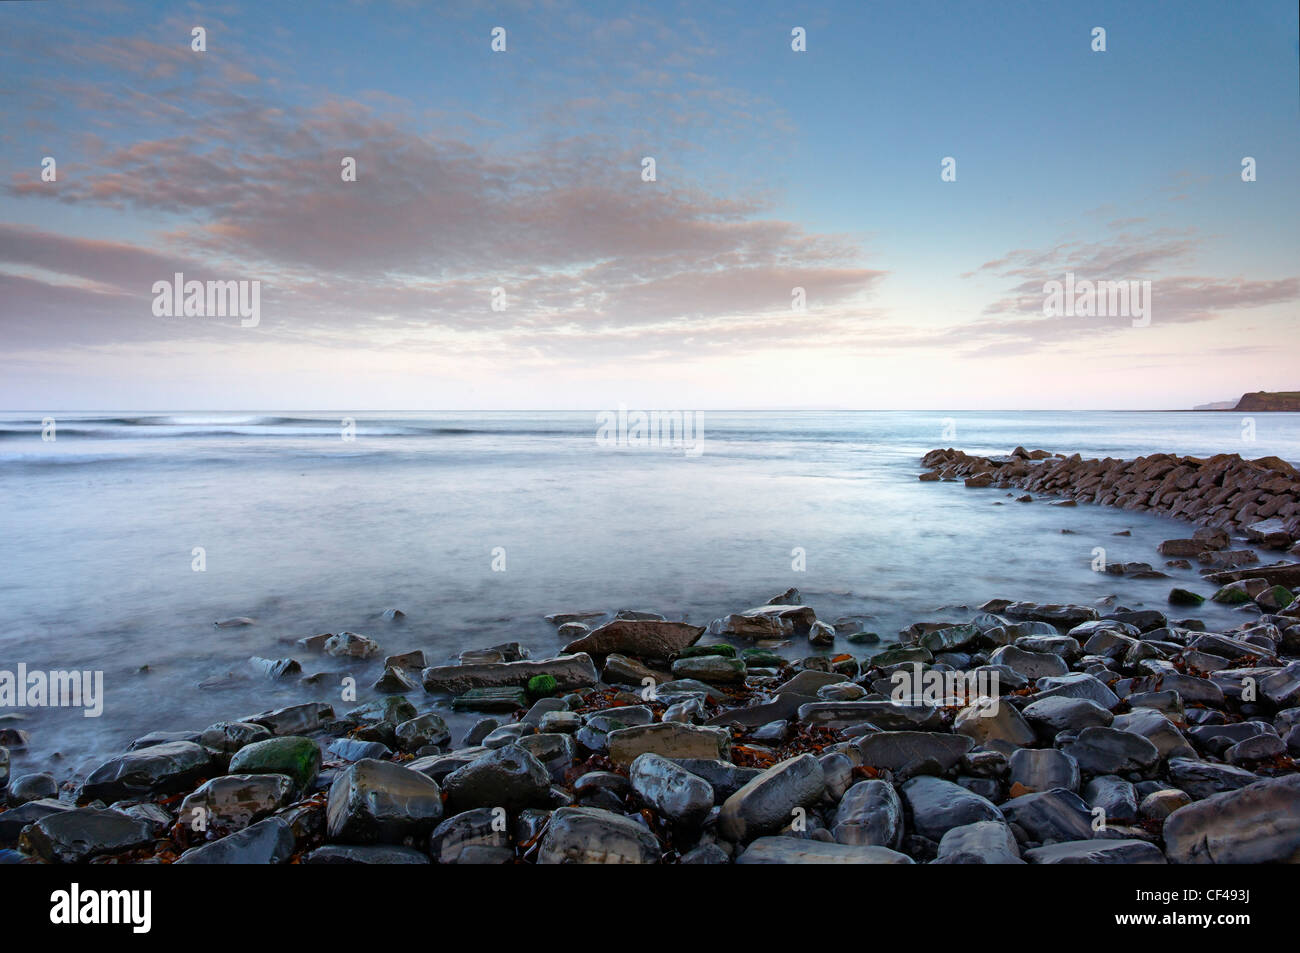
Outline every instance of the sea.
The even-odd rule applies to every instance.
[[[298,638],[350,630],[378,640],[385,655],[422,648],[431,664],[454,661],[461,651],[517,640],[541,658],[562,648],[548,613],[635,609],[699,623],[754,606],[794,586],[825,621],[854,620],[889,644],[913,621],[966,620],[989,598],[1161,608],[1224,629],[1247,618],[1228,608],[1169,609],[1170,587],[1213,592],[1194,570],[1166,569],[1169,579],[1133,580],[1095,571],[1098,560],[1162,563],[1158,542],[1190,534],[1190,526],[1157,516],[1097,506],[1053,507],[1047,498],[1019,504],[1006,490],[918,480],[921,455],[937,446],[1000,454],[1016,447],[1125,458],[1162,451],[1203,456],[1223,452],[1300,462],[1300,414],[1211,412],[733,412],[704,410],[685,415],[690,441],[639,441],[610,424],[611,412],[113,412],[0,415],[0,670],[102,672],[103,713],[88,718],[81,708],[15,707],[0,712],[0,723],[29,732],[29,747],[12,751],[13,771],[81,772],[147,732],[189,730],[300,701],[331,701],[339,712],[372,698],[380,660],[350,663],[301,649]],[[294,657],[314,680],[267,680],[249,660]],[[820,653],[805,642],[778,647],[790,659]],[[446,709],[446,699],[414,693],[419,709]],[[359,684],[357,703],[341,701],[345,674]],[[253,623],[229,629],[213,624],[239,616]],[[832,651],[871,652],[841,639]],[[449,716],[456,737],[467,716]]]

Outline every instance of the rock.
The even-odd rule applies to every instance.
[[[531,754],[544,766],[553,782],[560,783],[577,756],[577,747],[573,737],[569,734],[557,733],[539,733],[520,738],[515,742],[519,747]]]
[[[58,798],[58,785],[53,775],[48,773],[31,773],[14,777],[10,782],[6,793],[8,803],[12,806],[17,806],[27,802],[49,798]]]
[[[457,813],[480,807],[500,807],[513,814],[525,808],[546,806],[549,800],[550,774],[539,760],[521,747],[512,744],[491,751],[447,775],[443,782],[448,810]]]
[[[631,686],[638,689],[648,684],[657,685],[671,680],[671,675],[654,669],[626,656],[615,654],[607,655],[601,677],[607,684]]]
[[[1053,843],[1026,851],[1025,858],[1032,864],[1162,864],[1168,863],[1156,846],[1144,840],[1130,839],[1085,839],[1081,840]]]
[[[711,685],[730,685],[743,684],[747,667],[742,660],[717,656],[702,656],[679,659],[672,664],[672,676],[679,679],[686,678],[695,679]]]
[[[1095,702],[1105,708],[1110,709],[1118,705],[1118,698],[1113,691],[1098,679],[1085,673],[1077,672],[1065,675],[1040,678],[1036,685],[1038,692],[1033,698],[1037,701],[1044,698],[1057,697],[1084,698]]]
[[[955,717],[953,732],[972,738],[977,744],[985,744],[993,740],[1000,740],[1016,746],[1028,745],[1035,741],[1035,731],[1016,708],[1009,704],[990,705],[981,702],[966,707]]]
[[[537,858],[539,864],[649,864],[658,862],[660,852],[658,841],[643,825],[621,815],[595,808],[561,807],[552,815]]]
[[[213,725],[204,730],[197,739],[204,747],[214,751],[233,753],[252,743],[269,739],[272,733],[266,726],[249,722],[222,722]]]
[[[351,632],[343,632],[332,636],[324,642],[323,649],[326,654],[337,657],[367,659],[379,653],[381,648],[377,642],[365,636]]]
[[[287,862],[292,856],[295,846],[293,834],[288,824],[280,818],[272,816],[238,832],[208,844],[186,850],[175,863],[182,864],[278,864]]]
[[[727,798],[723,804],[718,820],[718,830],[726,839],[741,842],[778,831],[791,821],[795,808],[812,806],[821,796],[825,785],[824,773],[820,762],[810,754],[803,754],[772,766]]]
[[[1096,702],[1088,699],[1059,696],[1050,696],[1028,704],[1021,712],[1025,719],[1043,738],[1050,740],[1062,731],[1077,732],[1089,727],[1110,725],[1114,717],[1111,712]]]
[[[891,701],[861,701],[857,702],[817,702],[801,705],[796,712],[799,720],[807,724],[831,728],[846,728],[865,723],[869,723],[884,731],[903,730],[932,730],[942,726],[942,713],[933,705],[896,703]]]
[[[330,788],[327,809],[328,836],[332,841],[360,844],[378,842],[399,843],[408,836],[419,837],[431,831],[443,816],[442,793],[437,783],[419,772],[393,763],[366,759],[351,765],[338,774]]]
[[[657,723],[616,729],[608,732],[606,736],[610,758],[618,764],[630,764],[641,754],[650,752],[670,758],[724,759],[729,757],[731,737],[729,732],[719,727],[697,726],[675,723]]]
[[[53,813],[38,819],[21,833],[20,842],[22,849],[51,863],[82,863],[94,857],[120,853],[151,845],[154,841],[152,824],[114,810],[83,808]]]
[[[538,726],[540,733],[562,733],[571,734],[577,731],[582,725],[581,716],[574,712],[566,711],[549,711],[543,715]]]
[[[1119,772],[1138,771],[1152,767],[1161,757],[1155,745],[1140,735],[1112,728],[1098,727],[1083,728],[1076,740],[1064,746],[1062,750],[1076,760],[1082,770],[1091,774],[1114,774]]]
[[[815,619],[815,612],[808,606],[768,605],[755,608],[714,620],[708,627],[708,633],[712,636],[756,639],[787,638],[794,636],[806,637]]]
[[[522,660],[513,662],[485,663],[429,667],[421,673],[425,690],[432,693],[441,692],[463,695],[474,689],[505,688],[520,688],[526,686],[530,679],[539,675],[549,675],[555,678],[557,691],[565,691],[590,686],[597,682],[597,672],[590,656],[584,653],[543,660]]]
[[[211,757],[203,747],[191,742],[177,741],[140,749],[119,755],[101,764],[88,775],[79,792],[78,801],[102,800],[108,802],[149,794],[169,794],[188,789],[212,768]]]
[[[486,712],[512,712],[518,709],[527,707],[529,701],[526,689],[519,687],[499,687],[495,688],[474,688],[454,698],[452,702],[452,709],[459,711],[464,710]]]
[[[287,805],[292,799],[295,784],[288,776],[276,774],[232,774],[211,779],[185,798],[180,807],[178,822],[195,829],[221,835],[242,829]]]
[[[1208,798],[1216,794],[1234,791],[1256,782],[1258,778],[1251,772],[1240,768],[1184,758],[1173,758],[1168,762],[1170,780],[1179,788],[1198,800]]]
[[[679,758],[673,761],[684,769],[708,782],[714,793],[715,803],[720,803],[751,781],[762,774],[762,769],[737,766],[731,762],[717,759]]]
[[[28,802],[18,807],[5,811],[0,811],[0,844],[11,845],[17,843],[21,831],[26,827],[49,815],[74,810],[73,805],[53,799],[42,799]]]
[[[715,865],[720,864],[727,864],[731,862],[728,854],[715,843],[702,843],[681,856],[679,863],[692,865],[701,864]]]
[[[1038,792],[1061,788],[1076,792],[1080,784],[1079,765],[1072,756],[1058,749],[1033,749],[1023,748],[1014,752],[1009,758],[1010,770],[1008,781],[1012,786],[1014,794],[1018,791],[1025,793]]]
[[[325,845],[306,855],[301,862],[305,864],[430,864],[430,859],[425,854],[414,848],[392,845]]]
[[[1139,814],[1143,819],[1163,822],[1167,817],[1180,808],[1192,803],[1192,798],[1185,792],[1175,789],[1159,789],[1151,792],[1145,796],[1139,808]]]
[[[642,800],[660,814],[672,821],[689,828],[698,827],[708,815],[714,804],[714,791],[707,781],[670,760],[654,753],[643,753],[633,761],[629,770],[629,778],[632,788]]]
[[[934,777],[923,776],[913,778],[902,785],[901,791],[912,817],[912,825],[917,834],[938,842],[945,833],[953,828],[982,821],[1003,820],[1003,813],[987,799],[951,782]]]
[[[1283,777],[1258,780],[1238,790],[1217,794],[1176,810],[1164,823],[1164,836],[1168,858],[1174,863],[1258,864],[1300,862],[1300,775],[1292,774]]]
[[[1138,809],[1136,791],[1133,784],[1114,776],[1099,776],[1088,783],[1083,795],[1090,808],[1103,810],[1106,823],[1131,824],[1138,820]]]
[[[371,759],[386,760],[392,755],[391,749],[386,745],[380,742],[367,742],[352,738],[339,738],[329,744],[328,752],[346,761],[357,761],[369,758]]]
[[[1091,826],[1092,817],[1085,802],[1070,790],[1058,789],[1022,795],[1005,802],[1000,806],[1007,821],[1023,830],[1030,840],[1045,844],[1091,838],[1094,833]]]
[[[1129,713],[1115,717],[1113,725],[1115,729],[1144,737],[1155,746],[1161,759],[1172,757],[1192,757],[1196,754],[1187,740],[1172,722],[1158,711],[1152,708],[1135,708]]]
[[[312,702],[287,707],[246,717],[239,720],[262,725],[267,728],[275,735],[298,735],[320,729],[326,720],[334,718],[334,711],[331,705]]]
[[[1060,656],[1050,653],[1030,652],[1012,645],[1005,645],[996,649],[990,656],[990,664],[1007,666],[1019,674],[1031,680],[1047,676],[1065,675],[1069,670],[1068,665]]]
[[[398,724],[394,731],[404,751],[415,751],[426,746],[443,746],[450,742],[450,732],[443,718],[435,712],[429,712]]]
[[[831,684],[843,683],[849,680],[843,675],[836,672],[826,672],[807,669],[798,672],[791,678],[779,685],[775,690],[777,696],[788,694],[810,696],[815,696],[820,688]]]
[[[1017,842],[1009,827],[1002,821],[982,821],[949,829],[942,837],[934,863],[939,864],[1023,864]]]
[[[228,771],[233,774],[260,774],[287,775],[302,791],[310,786],[319,772],[322,762],[321,752],[316,742],[309,738],[294,736],[282,736],[246,745],[232,757]]]
[[[442,821],[430,836],[429,852],[435,863],[450,864],[460,863],[466,849],[474,846],[511,849],[510,833],[504,827],[505,817],[496,808],[484,807],[463,812]]]
[[[593,656],[603,656],[615,653],[640,659],[667,661],[698,641],[706,629],[682,622],[616,619],[563,647],[565,654],[586,653]]]
[[[884,847],[851,845],[813,840],[806,840],[777,836],[757,838],[741,855],[735,863],[744,864],[910,864],[914,862],[907,855]]]
[[[969,736],[937,732],[897,731],[882,731],[865,735],[853,742],[860,754],[863,765],[897,772],[912,765],[932,760],[945,772],[953,768],[975,744]]]
[[[396,667],[388,667],[378,679],[371,686],[374,691],[385,694],[401,694],[413,692],[419,688],[420,684],[402,668]]]
[[[781,693],[769,702],[744,708],[732,709],[707,720],[706,725],[721,726],[737,725],[750,728],[757,727],[775,720],[787,720],[796,716],[800,706],[816,700],[806,695],[787,693]]]
[[[1281,669],[1259,680],[1260,693],[1277,709],[1284,709],[1300,705],[1300,661],[1290,663]]]
[[[842,844],[879,846],[897,850],[903,841],[904,821],[902,804],[892,785],[885,781],[872,779],[859,781],[846,791],[838,806],[830,831],[836,842]]]
[[[1287,747],[1280,737],[1270,734],[1262,734],[1252,738],[1246,739],[1228,748],[1223,756],[1229,763],[1234,765],[1251,764],[1261,761],[1271,760],[1285,754]]]
[[[382,664],[385,669],[392,668],[415,671],[419,671],[427,666],[424,650],[413,650],[408,652],[385,657]],[[382,854],[388,848],[380,847],[375,849]]]

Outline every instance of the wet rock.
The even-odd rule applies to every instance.
[[[743,684],[747,667],[742,660],[718,656],[701,656],[679,659],[672,664],[672,676],[679,679],[687,678],[701,681],[711,685],[730,685]]]
[[[1075,759],[1082,770],[1091,774],[1114,774],[1119,772],[1140,771],[1154,765],[1160,758],[1160,753],[1153,743],[1140,735],[1112,728],[1100,727],[1089,727],[1079,732],[1076,740],[1064,746],[1062,750]]]
[[[1169,760],[1169,775],[1172,783],[1198,800],[1242,788],[1259,780],[1252,772],[1232,766],[1180,758]]]
[[[1054,843],[1025,851],[1025,857],[1031,864],[1166,864],[1166,859],[1156,846],[1146,841],[1134,839],[1086,839]]]
[[[641,799],[660,814],[676,823],[692,828],[699,826],[708,815],[714,804],[714,791],[707,781],[670,760],[653,753],[640,754],[633,762],[629,770],[629,778],[632,788]]]
[[[393,763],[374,760],[363,760],[348,767],[338,774],[330,788],[327,807],[328,836],[330,840],[345,843],[363,844],[376,842],[399,843],[406,837],[419,837],[431,831],[443,816],[442,793],[437,783],[419,772]]]
[[[445,692],[464,696],[476,689],[523,688],[533,678],[540,675],[549,675],[556,680],[556,691],[566,691],[594,685],[598,679],[594,663],[589,655],[582,653],[552,659],[426,667],[422,674],[425,690],[432,693]]]
[[[371,686],[374,691],[385,694],[401,694],[413,692],[420,688],[420,683],[403,669],[396,667],[388,667],[378,679]]]
[[[211,779],[185,798],[180,807],[180,822],[194,829],[222,834],[242,829],[267,816],[289,803],[294,792],[294,782],[287,776],[275,774],[232,774]]]
[[[631,764],[639,754],[649,752],[672,758],[726,759],[730,752],[730,732],[718,727],[698,726],[675,723],[656,723],[616,729],[608,732],[606,736],[610,758],[618,764]]]
[[[813,840],[804,840],[780,836],[770,836],[757,839],[741,854],[735,863],[744,864],[912,864],[913,860],[905,854],[881,846],[851,845]]]
[[[1009,827],[1001,821],[981,821],[947,830],[939,843],[937,855],[933,862],[937,864],[1023,864],[1018,844]]]
[[[430,864],[430,858],[415,848],[393,845],[324,845],[303,857],[303,864]]]
[[[351,738],[339,738],[330,743],[328,751],[341,759],[353,762],[369,758],[383,760],[388,759],[392,753],[391,749],[386,745],[380,742],[366,742]]]
[[[591,863],[600,864],[649,864],[658,862],[660,851],[658,841],[643,825],[621,815],[595,808],[561,807],[553,814],[537,858],[539,864]]]
[[[572,735],[560,733],[538,733],[519,738],[515,743],[521,748],[534,756],[545,767],[553,782],[557,783],[563,780],[566,772],[572,765],[577,755],[577,746]]]
[[[448,811],[458,813],[480,807],[502,807],[509,813],[516,813],[524,808],[546,806],[548,802],[551,778],[544,765],[534,756],[519,746],[512,744],[493,750],[446,776],[443,783]]]
[[[1016,708],[1009,704],[998,704],[994,706],[981,702],[964,708],[954,720],[953,731],[971,738],[978,744],[985,744],[992,740],[1000,740],[1016,746],[1028,745],[1035,741],[1035,731]]]
[[[1217,794],[1175,811],[1164,823],[1164,836],[1168,857],[1172,863],[1212,863],[1233,864],[1300,863],[1300,775],[1292,774],[1284,777],[1259,780],[1238,790]]]
[[[363,635],[351,632],[343,632],[332,636],[323,643],[323,651],[330,656],[363,659],[368,659],[380,653],[380,647],[377,642]]]
[[[1091,813],[1084,801],[1072,792],[1064,789],[1054,789],[1049,791],[1027,794],[1008,800],[1001,805],[1002,812],[1009,823],[1023,830],[1030,840],[1043,844],[1085,839],[1093,837]]]
[[[1108,709],[1115,707],[1118,703],[1118,698],[1110,688],[1093,676],[1081,672],[1042,678],[1035,684],[1038,691],[1034,697],[1035,701],[1045,698],[1059,697],[1084,698],[1095,702]]]
[[[763,773],[762,769],[738,766],[728,761],[717,759],[677,758],[673,761],[684,769],[708,782],[714,792],[715,803],[720,803]]]
[[[233,753],[252,743],[269,739],[271,735],[270,730],[265,726],[249,722],[220,722],[209,727],[202,732],[197,740],[206,748],[220,752]]]
[[[567,644],[564,648],[565,654],[585,653],[595,656],[604,656],[612,653],[643,659],[667,661],[675,657],[683,650],[697,642],[706,629],[682,622],[670,622],[659,620],[640,620],[618,618]]]
[[[186,850],[175,863],[182,864],[278,864],[287,862],[293,855],[295,844],[291,829],[285,821],[272,816],[238,832],[208,844]]]
[[[1164,821],[1167,817],[1180,808],[1192,803],[1192,798],[1187,793],[1176,789],[1168,788],[1152,791],[1144,797],[1139,808],[1139,814],[1144,820],[1159,821]]]
[[[1101,808],[1107,823],[1130,824],[1136,822],[1138,815],[1137,795],[1133,784],[1114,776],[1100,776],[1089,782],[1083,793],[1085,799],[1091,809]]]
[[[102,800],[108,802],[154,793],[172,793],[188,789],[212,768],[211,756],[202,746],[191,742],[178,741],[140,749],[119,755],[101,764],[88,775],[79,793],[78,801]]]
[[[730,856],[720,847],[714,843],[702,843],[681,856],[679,863],[693,865],[704,864],[713,865],[730,863]]]
[[[17,843],[20,833],[25,827],[53,814],[74,810],[73,805],[50,798],[33,801],[0,813],[0,844],[13,845]]]
[[[154,839],[152,825],[118,811],[83,808],[50,814],[36,821],[22,832],[20,842],[21,849],[52,863],[81,863],[98,856],[121,853],[150,845]]]
[[[872,779],[860,781],[846,791],[837,808],[830,832],[838,844],[881,846],[896,850],[901,846],[904,830],[904,820],[902,803],[892,785],[885,781]]]
[[[801,705],[796,712],[800,721],[809,724],[832,728],[846,728],[865,723],[869,723],[884,731],[905,730],[918,730],[923,731],[937,729],[942,725],[942,713],[933,705],[896,703],[891,701],[860,701],[856,702],[817,702]]]
[[[308,788],[315,779],[320,770],[322,759],[319,747],[313,739],[297,736],[282,736],[246,745],[233,755],[228,770],[233,774],[260,774],[287,775],[302,790]]]
[[[951,770],[974,745],[974,741],[966,735],[935,732],[898,731],[882,731],[863,736],[853,743],[861,755],[861,764],[897,772],[911,765],[930,760],[938,764],[942,771]]]
[[[323,727],[326,720],[334,717],[333,707],[327,704],[312,702],[287,707],[247,717],[239,720],[259,724],[267,728],[275,735],[296,735],[319,730]]]
[[[713,620],[707,630],[711,636],[759,639],[783,639],[795,636],[806,637],[812,624],[816,620],[814,611],[808,606],[762,606]]]
[[[393,730],[404,751],[415,751],[426,746],[443,746],[450,742],[450,732],[443,718],[435,712],[430,712],[400,723]]]
[[[435,863],[454,864],[462,862],[465,853],[470,847],[511,848],[511,843],[504,813],[497,808],[485,807],[462,812],[442,821],[430,836],[429,852]]]
[[[1247,765],[1273,759],[1286,753],[1286,746],[1281,738],[1272,734],[1263,734],[1244,740],[1228,748],[1224,755],[1229,764],[1238,765]]]
[[[1155,746],[1161,759],[1173,757],[1194,757],[1195,753],[1188,741],[1172,722],[1160,712],[1150,708],[1135,708],[1130,713],[1114,717],[1113,729],[1144,737]]]
[[[385,657],[382,664],[385,669],[392,668],[414,671],[420,671],[427,666],[424,650],[413,650],[408,652]],[[379,848],[381,852],[385,848]]]
[[[1016,750],[1009,758],[1010,771],[1008,779],[1014,793],[1026,793],[1047,791],[1058,787],[1077,792],[1080,784],[1079,764],[1070,755],[1058,749],[1025,749]]]
[[[608,684],[630,686],[638,689],[648,684],[658,685],[672,680],[672,676],[668,673],[652,668],[632,658],[618,654],[610,654],[606,659],[601,678]]]
[[[10,806],[17,806],[27,802],[48,798],[58,798],[58,785],[53,775],[48,773],[30,773],[17,776],[10,781],[6,794],[6,800]]]
[[[825,782],[823,768],[815,756],[804,754],[781,762],[767,769],[725,800],[718,819],[718,831],[729,840],[743,842],[779,830],[790,822],[795,808],[811,806],[821,797]]]
[[[1033,680],[1046,676],[1065,675],[1069,670],[1067,663],[1057,654],[1027,651],[1014,645],[1004,645],[996,649],[990,656],[990,663],[996,665],[1004,665],[1028,679]]]
[[[901,792],[912,817],[912,826],[918,834],[938,842],[945,833],[953,828],[982,821],[1003,820],[1003,813],[987,799],[951,782],[935,777],[924,776],[911,779],[902,785]]]
[[[1089,727],[1110,725],[1114,717],[1109,710],[1096,702],[1088,699],[1059,696],[1050,696],[1028,704],[1022,711],[1024,718],[1043,738],[1050,740],[1061,732],[1077,732]]]
[[[300,663],[292,658],[269,659],[253,655],[249,660],[252,667],[268,679],[277,680],[301,674],[302,670]]]

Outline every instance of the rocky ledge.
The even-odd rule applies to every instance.
[[[1013,488],[1137,511],[1150,511],[1205,527],[1243,533],[1259,545],[1300,554],[1300,472],[1283,460],[1272,456],[1249,461],[1235,454],[1221,454],[1206,458],[1159,454],[1128,460],[1110,458],[1086,459],[1077,454],[1069,456],[1019,447],[1004,456],[975,456],[951,448],[932,450],[923,457],[921,480],[964,480],[967,487]]]
[[[461,665],[424,667],[421,686],[408,676],[386,682],[388,694],[336,716],[332,706],[315,702],[245,716],[199,730],[157,732],[61,786],[50,773],[9,777],[8,752],[0,751],[8,808],[0,813],[0,861],[15,863],[673,863],[1032,864],[1300,862],[1300,599],[1220,633],[1155,611],[992,600],[966,623],[916,622],[887,647],[845,620],[829,626],[791,589],[762,606],[724,616],[705,628],[637,611],[591,630],[572,613],[553,616],[566,653],[537,661],[517,642],[463,654]],[[489,712],[454,745],[443,715],[448,707]],[[785,660],[773,648],[826,648],[841,640],[856,650]],[[422,652],[387,658],[385,676],[423,665]],[[329,645],[372,656],[379,646],[356,634]]]

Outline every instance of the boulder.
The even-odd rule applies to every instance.
[[[101,764],[88,775],[79,792],[78,801],[102,800],[108,802],[152,794],[168,794],[188,789],[200,778],[212,770],[211,756],[203,747],[192,742],[177,741],[139,749],[116,756]]]
[[[548,805],[551,777],[546,768],[538,759],[518,745],[510,744],[490,751],[446,776],[442,783],[448,810],[457,813],[481,807],[500,807],[513,814],[525,808]]]
[[[938,842],[950,829],[982,821],[1003,820],[1003,812],[985,798],[955,783],[931,776],[914,777],[902,785],[901,792],[911,814],[913,829],[921,836]]]
[[[332,841],[361,844],[378,842],[399,843],[408,836],[419,837],[431,831],[443,816],[442,793],[437,783],[419,772],[394,763],[366,759],[349,766],[336,777],[330,788],[327,807],[328,836]]]
[[[584,653],[594,656],[604,656],[614,653],[639,659],[665,661],[673,659],[683,650],[695,643],[705,631],[703,627],[677,622],[646,620],[616,619],[565,645],[563,652],[568,655]]]
[[[1300,863],[1300,775],[1291,774],[1283,777],[1258,780],[1237,790],[1216,794],[1174,811],[1165,821],[1164,835],[1168,859],[1174,863],[1216,863],[1231,864]]]
[[[659,843],[653,834],[637,821],[602,809],[581,807],[561,807],[555,811],[547,828],[537,859],[538,864],[655,864],[660,858]]]
[[[830,831],[838,844],[879,846],[897,850],[903,841],[904,821],[902,803],[892,785],[882,780],[871,779],[857,782],[846,791],[838,806]]]
[[[661,815],[678,824],[691,828],[699,826],[708,815],[714,804],[714,790],[707,781],[670,760],[659,755],[647,752],[638,756],[630,765],[629,778],[632,788],[642,800]]]
[[[295,849],[295,840],[289,824],[279,817],[270,817],[219,840],[185,851],[175,863],[182,864],[262,865],[286,863],[292,856]]]
[[[51,863],[82,863],[99,856],[120,853],[151,845],[154,839],[152,825],[145,821],[114,810],[82,808],[49,814],[36,821],[22,832],[19,843],[25,851]]]
[[[942,836],[934,863],[939,864],[1023,864],[1018,844],[1009,827],[1002,821],[982,821],[950,829]]]
[[[299,736],[282,736],[246,745],[240,749],[231,760],[228,771],[233,774],[267,774],[288,776],[302,790],[310,786],[319,772],[322,762],[322,757],[318,744],[312,739]]]
[[[211,779],[184,799],[179,810],[179,823],[194,829],[223,834],[242,829],[287,805],[292,799],[295,784],[288,776],[277,774],[231,774]]]
[[[780,830],[793,819],[795,809],[809,807],[821,797],[825,784],[823,768],[817,758],[809,753],[783,761],[767,769],[726,799],[722,806],[718,821],[719,832],[729,840],[742,842]]]

